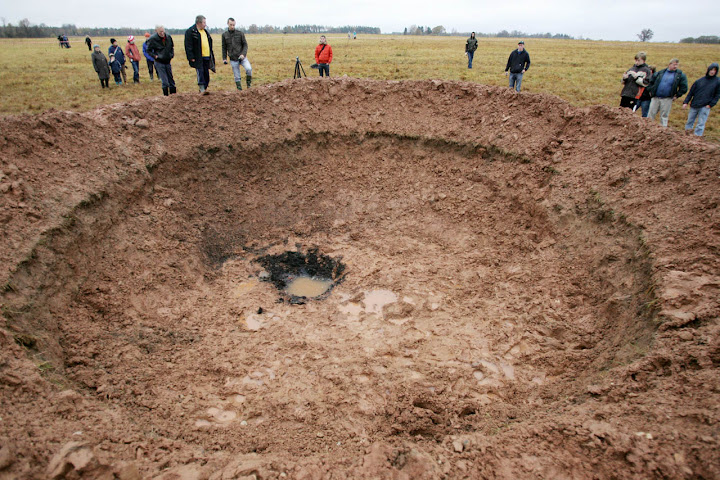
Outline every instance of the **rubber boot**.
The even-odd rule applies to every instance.
[[[172,86],[170,87],[169,88],[169,93],[171,94],[175,94],[177,92],[176,87]]]
[[[251,87],[252,77],[248,75],[246,75],[246,83],[248,90]]]
[[[162,87],[163,94],[164,96],[168,96],[169,94],[169,88],[167,87]]]
[[[206,87],[203,85],[199,85],[199,90],[201,94],[204,94],[206,91]]]
[[[240,81],[236,81],[235,83],[238,90],[242,90],[242,82]]]

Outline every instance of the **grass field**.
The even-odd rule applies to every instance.
[[[710,45],[535,39],[527,39],[526,46],[533,64],[523,80],[523,91],[552,93],[578,106],[600,104],[619,105],[622,73],[632,65],[635,53],[640,50],[647,51],[649,64],[664,68],[672,57],[678,57],[690,84],[704,74],[709,63],[720,60],[720,45]],[[141,62],[141,84],[102,91],[90,60],[90,54],[81,38],[71,38],[72,49],[60,49],[55,39],[0,39],[0,114],[38,113],[52,108],[83,111],[104,104],[161,94],[159,82],[149,83],[147,68]],[[377,79],[438,79],[461,80],[493,85],[507,85],[503,72],[508,56],[518,39],[497,38],[481,39],[472,70],[468,70],[464,51],[465,37],[375,36],[360,35],[356,41],[341,35],[331,35],[328,39],[335,52],[330,75]],[[309,69],[318,35],[247,35],[255,86],[292,78],[295,58],[299,56],[308,75],[317,75],[317,71]],[[174,36],[176,56],[173,66],[178,92],[197,91],[194,71],[186,63],[182,36]],[[216,74],[211,74],[211,90],[235,89],[231,68],[220,63]],[[720,115],[713,110],[706,128],[706,137],[720,142]],[[687,115],[678,100],[671,113],[671,127],[682,129]],[[105,54],[109,45],[109,38],[94,38]],[[220,36],[214,35],[216,59],[221,59]],[[118,38],[120,45],[124,47],[126,39]]]

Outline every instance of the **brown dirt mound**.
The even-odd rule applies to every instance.
[[[719,478],[720,312],[720,158],[717,146],[648,124],[619,108],[574,108],[557,98],[459,82],[388,82],[308,79],[280,83],[240,93],[191,94],[113,105],[85,114],[61,112],[5,119],[0,138],[0,279],[4,325],[0,332],[0,478],[393,478]],[[293,306],[271,285],[256,260],[265,255],[314,249],[344,263],[344,279],[326,299]]]

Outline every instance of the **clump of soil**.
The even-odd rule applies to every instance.
[[[310,79],[206,96],[186,94],[113,105],[85,114],[59,112],[5,119],[0,137],[0,437],[0,478],[415,478],[718,478],[720,385],[720,156],[717,146],[647,123],[621,108],[574,108],[556,98],[461,82],[380,82],[346,79]],[[279,303],[276,285],[258,279],[258,258],[278,287],[287,274],[329,275],[336,282],[331,296],[303,304]],[[318,250],[287,252],[297,244],[320,246]]]

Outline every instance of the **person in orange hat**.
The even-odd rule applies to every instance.
[[[125,52],[126,56],[130,59],[133,70],[133,79],[134,83],[139,83],[140,78],[139,73],[139,62],[142,58],[137,47],[134,42],[134,36],[130,35],[127,39],[127,44],[125,48]]]
[[[142,52],[146,60],[148,70],[150,79],[152,82],[154,79],[154,70],[157,71],[155,67],[154,59],[148,52],[148,42],[151,34],[147,32],[144,34],[146,39],[142,46]]]

